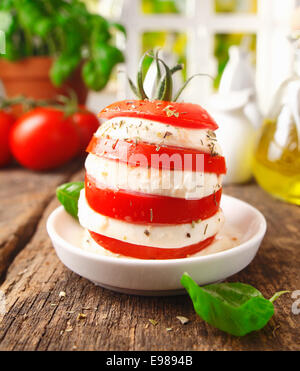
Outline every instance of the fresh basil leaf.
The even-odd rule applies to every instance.
[[[50,77],[53,84],[58,87],[62,85],[74,71],[78,66],[80,62],[81,57],[78,53],[73,54],[63,53],[55,60],[51,68],[50,73]]]
[[[84,182],[74,182],[70,183],[64,184],[57,188],[56,193],[58,199],[68,213],[76,219],[78,220],[78,202],[81,190],[84,188]]]
[[[184,286],[191,298],[196,312],[202,319],[211,325],[225,332],[235,336],[243,336],[251,332],[262,329],[269,321],[274,313],[274,308],[273,303],[263,297],[261,293],[252,286],[240,283],[228,283],[214,284],[201,287],[186,273],[182,276],[181,283]]]

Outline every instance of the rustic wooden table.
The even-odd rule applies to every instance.
[[[0,350],[268,350],[300,350],[300,315],[293,314],[291,310],[293,301],[290,295],[283,296],[276,303],[276,314],[265,329],[242,338],[235,338],[205,324],[194,312],[191,301],[187,296],[158,298],[129,296],[115,293],[96,286],[65,268],[56,256],[46,232],[45,223],[49,214],[58,204],[54,197],[54,191],[57,185],[72,179],[81,179],[83,174],[78,163],[73,163],[60,171],[43,175],[29,172],[18,167],[0,171],[0,272],[2,276],[0,289],[6,298],[6,314],[0,318]],[[293,291],[300,290],[299,270],[300,266],[300,208],[273,199],[254,184],[249,185],[226,187],[225,192],[249,202],[262,211],[268,220],[268,232],[258,255],[249,267],[229,280],[253,284],[267,297],[271,297],[274,292],[285,289]],[[180,315],[189,318],[190,322],[184,326],[175,318]],[[148,320],[153,319],[159,323],[154,327]],[[63,299],[58,296],[61,291],[67,293]],[[166,328],[172,327],[173,331],[167,332]]]

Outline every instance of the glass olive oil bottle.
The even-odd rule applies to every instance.
[[[261,187],[274,196],[281,199],[295,204],[300,205],[300,42],[298,38],[296,42],[297,47],[295,53],[295,70],[293,76],[283,83],[276,95],[270,111],[263,124],[260,137],[254,158],[254,162],[253,171],[257,181]]]

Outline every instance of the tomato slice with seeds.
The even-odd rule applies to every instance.
[[[109,217],[131,223],[142,224],[148,223],[155,224],[165,224],[170,225],[185,224],[207,219],[218,213],[222,193],[222,189],[211,195],[198,200],[188,200],[181,198],[177,198],[155,195],[145,194],[123,190],[115,190],[107,188],[97,188],[94,180],[90,177],[86,175],[85,184],[85,192],[87,201],[90,207],[96,212]]]
[[[226,174],[226,167],[225,158],[221,156],[213,156],[210,154],[191,149],[187,149],[179,147],[165,146],[158,146],[149,144],[142,142],[137,143],[114,139],[93,137],[86,151],[97,156],[126,163],[131,166],[136,166],[149,167],[170,170],[203,171],[207,173]],[[140,160],[139,154],[144,156],[145,162]]]
[[[209,246],[214,240],[215,236],[209,238],[196,244],[181,248],[174,249],[162,248],[158,248],[138,245],[132,244],[122,241],[105,236],[89,231],[90,235],[96,243],[105,249],[113,253],[118,254],[129,257],[146,260],[162,260],[177,259],[186,258],[199,252]]]
[[[193,129],[202,129],[217,130],[218,126],[212,117],[199,105],[188,103],[184,103],[160,101],[136,100],[126,100],[124,101],[116,102],[102,110],[99,115],[100,118],[108,120],[117,117],[134,117],[147,119],[174,126],[179,127]]]

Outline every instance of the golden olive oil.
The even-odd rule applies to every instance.
[[[283,115],[277,119],[271,120],[266,119],[262,128],[261,136],[254,158],[254,163],[253,170],[257,181],[261,187],[274,196],[281,199],[295,204],[300,205],[300,139],[296,124],[293,122],[292,118]],[[284,118],[284,124],[282,122]]]
[[[254,158],[254,167],[253,171],[258,183],[267,191],[274,196],[281,199],[295,204],[300,205],[300,31],[290,36],[290,40],[294,49],[294,68],[290,77],[283,82],[275,95],[274,99],[266,119],[262,127],[261,134]]]

